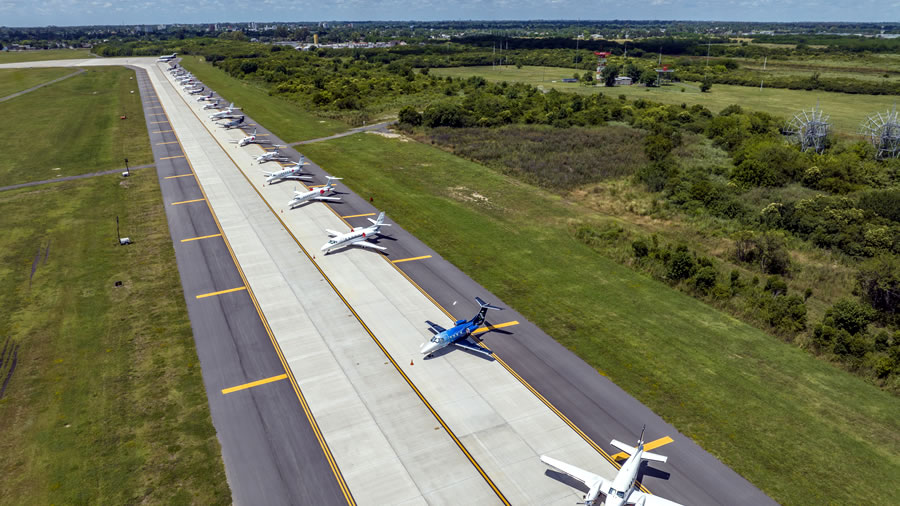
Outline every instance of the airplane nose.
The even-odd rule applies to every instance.
[[[327,244],[323,245],[320,249],[320,251],[325,251],[328,247],[330,245]]]
[[[422,354],[426,355],[430,354],[436,350],[436,343],[430,342],[426,342],[421,345],[420,350]]]

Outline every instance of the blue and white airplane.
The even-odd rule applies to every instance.
[[[493,352],[488,349],[480,347],[468,339],[474,331],[481,327],[485,320],[485,316],[488,309],[497,310],[503,309],[487,303],[479,297],[475,297],[476,302],[481,306],[479,312],[469,320],[457,320],[452,328],[446,329],[428,320],[425,321],[435,333],[431,340],[421,345],[420,352],[429,357],[436,351],[451,345],[491,357]]]

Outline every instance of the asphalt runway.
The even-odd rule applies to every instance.
[[[235,504],[348,504],[343,491],[291,382],[282,380],[226,394],[221,390],[285,374],[285,368],[247,289],[198,299],[199,295],[246,286],[237,266],[206,201],[195,201],[204,197],[144,69],[135,68],[171,235],[213,420],[221,446],[228,480]]]
[[[776,504],[772,499],[692,441],[526,319],[419,240],[396,224],[385,233],[391,237],[377,243],[388,248],[386,260],[391,261],[427,257],[393,264],[454,319],[469,318],[477,311],[475,295],[506,308],[503,312],[488,313],[489,321],[495,324],[515,320],[520,324],[480,335],[484,342],[509,369],[519,376],[588,442],[607,456],[619,453],[609,442],[614,438],[632,445],[640,435],[642,426],[646,425],[645,441],[668,437],[674,441],[653,451],[670,457],[667,464],[653,463],[645,466],[639,479],[650,492],[686,505],[753,505]],[[338,186],[341,203],[328,204],[338,216],[355,216],[344,220],[351,227],[368,226],[367,219],[382,211],[365,196],[355,195],[340,181]],[[255,129],[292,160],[299,160],[300,153],[247,115],[244,121],[254,126],[242,129],[251,133]],[[324,184],[328,172],[307,157],[306,171],[314,176],[313,184]],[[268,171],[277,164],[270,162],[259,167]],[[548,470],[548,476],[559,476]],[[385,209],[390,223],[390,210]]]

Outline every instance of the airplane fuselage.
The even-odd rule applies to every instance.
[[[643,444],[638,446],[638,451],[629,457],[619,470],[614,479],[610,490],[603,490],[597,491],[606,494],[604,506],[624,506],[627,502],[634,488],[639,470],[642,462]]]
[[[429,341],[423,344],[420,349],[421,353],[425,355],[429,355],[458,341],[468,338],[479,326],[480,322],[476,324],[474,319],[469,321],[463,320],[457,321],[455,326],[437,334]]]
[[[369,237],[372,237],[378,234],[378,227],[373,226],[354,231],[335,237],[328,241],[328,243],[321,248],[321,251],[328,252],[335,249],[350,245],[357,242],[364,241]]]

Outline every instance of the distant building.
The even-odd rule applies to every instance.
[[[615,86],[629,86],[633,84],[633,81],[631,77],[625,76],[619,76],[615,78]]]

